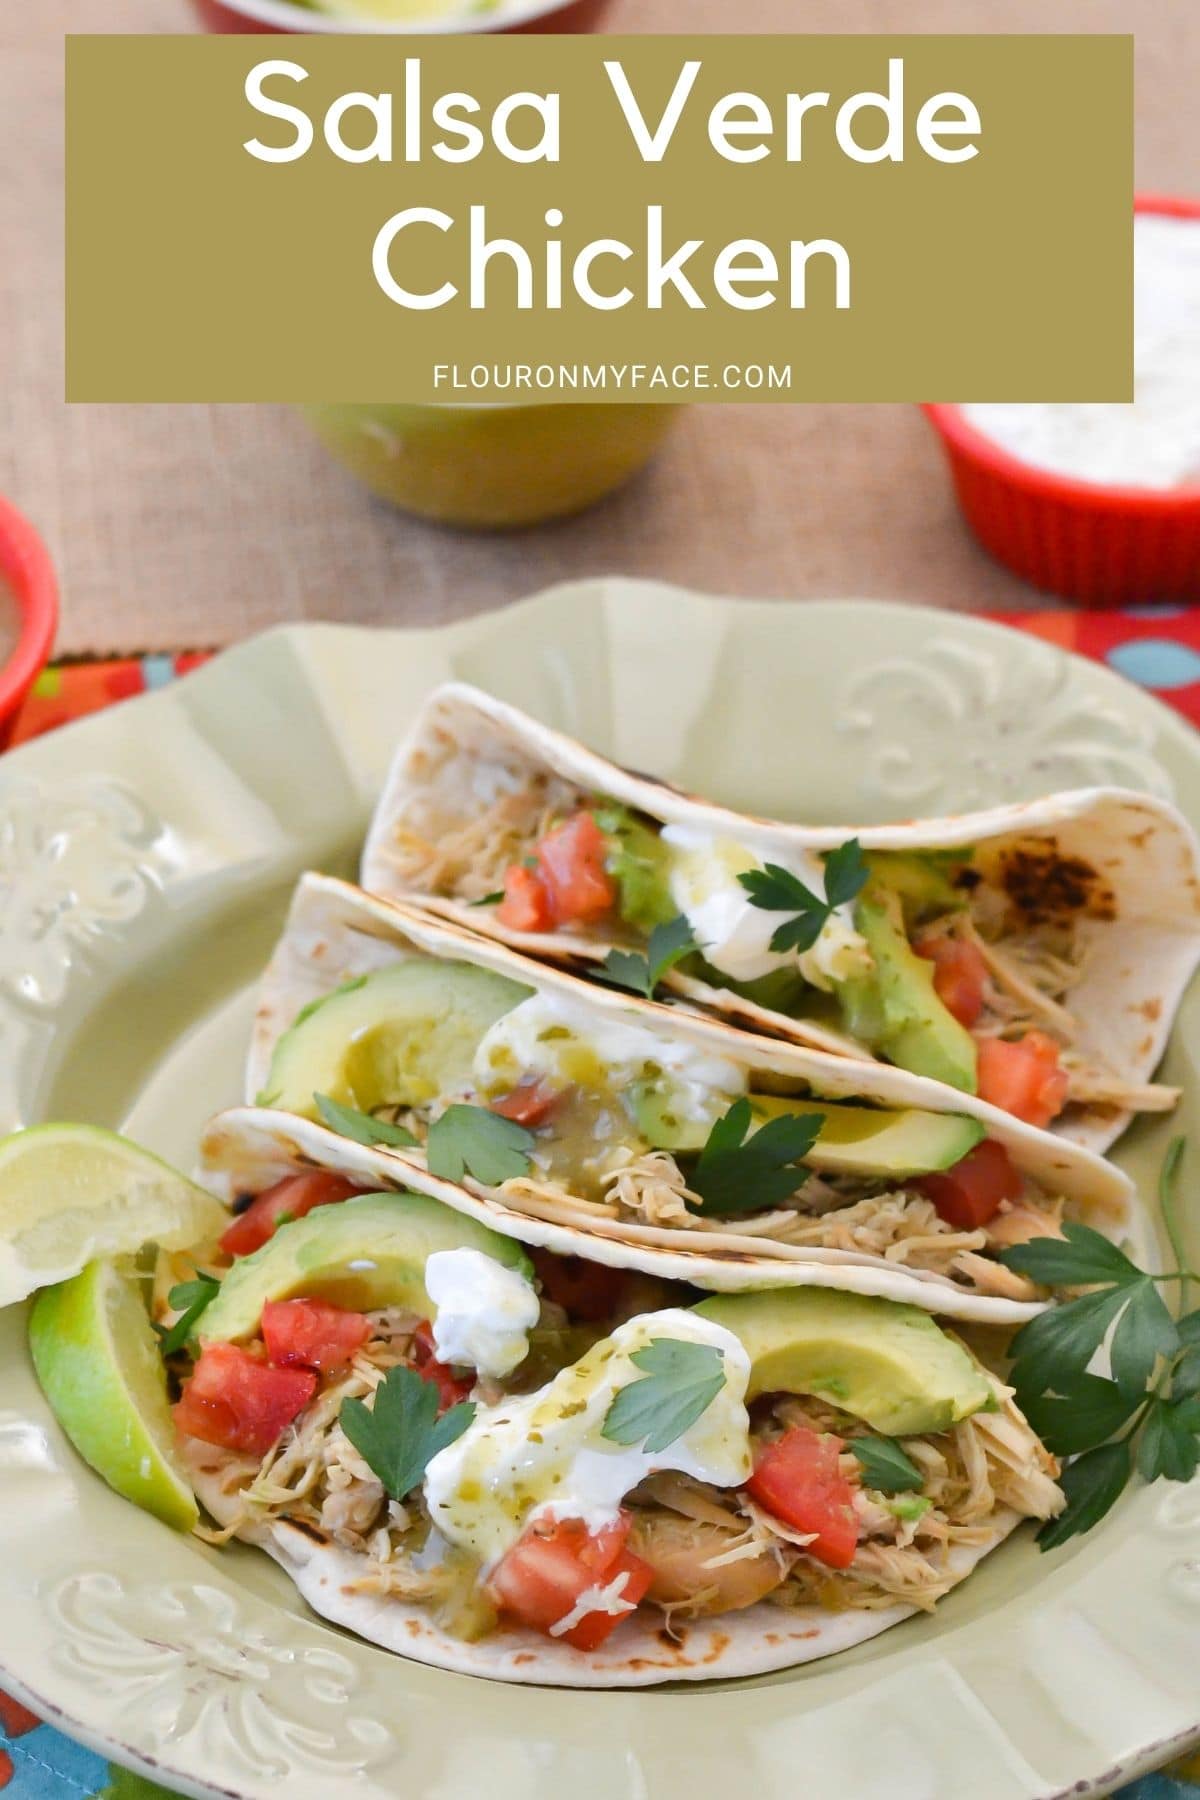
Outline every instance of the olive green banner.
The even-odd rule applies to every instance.
[[[73,400],[446,401],[534,398],[740,401],[1131,400],[1132,38],[1103,36],[570,38],[468,37],[77,37],[68,41],[68,398]]]

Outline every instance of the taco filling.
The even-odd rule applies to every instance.
[[[735,1053],[747,1039],[728,1031],[709,1044],[707,1024],[684,1028],[631,1000],[614,1008],[548,982],[536,990],[479,965],[384,949],[379,938],[362,937],[374,956],[393,959],[305,1006],[275,1043],[259,1102],[422,1160],[434,1175],[486,1189],[514,1211],[646,1241],[717,1249],[722,1236],[885,1260],[890,1266],[939,1276],[973,1290],[1016,1300],[1036,1300],[1040,1290],[996,1260],[994,1251],[1037,1236],[1056,1235],[1077,1206],[1026,1173],[978,1119],[963,1114],[823,1099],[807,1082]]]
[[[892,1301],[808,1288],[712,1298],[694,1306],[689,1288],[521,1247],[418,1194],[311,1193],[302,1174],[251,1200],[238,1219],[279,1217],[289,1201],[307,1207],[230,1265],[229,1243],[210,1260],[213,1290],[190,1349],[174,1355],[175,1421],[198,1490],[228,1536],[269,1543],[280,1526],[355,1557],[354,1577],[341,1591],[421,1608],[442,1634],[478,1643],[522,1629],[588,1654],[635,1620],[678,1634],[690,1620],[770,1605],[830,1614],[851,1609],[930,1608],[1021,1518],[1053,1518],[1064,1505],[1057,1467],[996,1376],[927,1314]]]
[[[1096,952],[1096,938],[1080,925],[1115,917],[1115,900],[1097,869],[1041,836],[944,851],[859,851],[855,840],[829,853],[791,849],[765,861],[746,844],[690,824],[666,824],[608,798],[588,794],[557,775],[515,765],[487,770],[487,795],[448,831],[424,816],[418,790],[393,832],[390,855],[397,884],[408,894],[459,902],[487,911],[505,931],[646,950],[656,926],[685,931],[691,948],[664,976],[667,983],[696,998],[731,997],[753,1006],[752,1023],[769,1026],[772,1015],[838,1033],[882,1060],[973,1094],[1043,1128],[1073,1106],[1168,1111],[1176,1090],[1124,1077],[1087,1044],[1072,1010],[1072,994]]]

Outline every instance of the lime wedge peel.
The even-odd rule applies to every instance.
[[[176,1251],[213,1240],[228,1224],[228,1214],[217,1200],[158,1158],[115,1133],[85,1124],[47,1124],[11,1135],[0,1142],[0,1307],[20,1301],[37,1289],[71,1279],[96,1258],[135,1254],[147,1242]]]
[[[38,1379],[55,1416],[82,1457],[118,1493],[180,1531],[192,1530],[199,1518],[195,1498],[176,1460],[165,1370],[132,1265],[103,1260],[93,1262],[72,1279],[40,1292],[30,1314],[30,1346]]]

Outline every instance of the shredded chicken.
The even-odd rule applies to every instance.
[[[632,1216],[650,1224],[691,1226],[699,1222],[695,1214],[688,1209],[689,1200],[694,1207],[702,1204],[700,1198],[688,1189],[685,1178],[673,1157],[665,1151],[651,1151],[613,1172],[605,1180],[605,1198],[616,1205],[620,1214]]]
[[[506,869],[527,854],[561,817],[577,808],[586,797],[577,789],[554,776],[531,771],[521,785],[498,793],[475,812],[462,815],[455,821],[422,819],[413,808],[394,828],[390,858],[400,882],[410,891],[472,901],[503,886]]]

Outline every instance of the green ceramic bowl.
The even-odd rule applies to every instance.
[[[618,403],[537,405],[315,405],[302,408],[326,448],[379,495],[405,510],[445,524],[486,529],[515,528],[578,512],[610,493],[644,467],[669,431],[677,409],[668,405]]]

